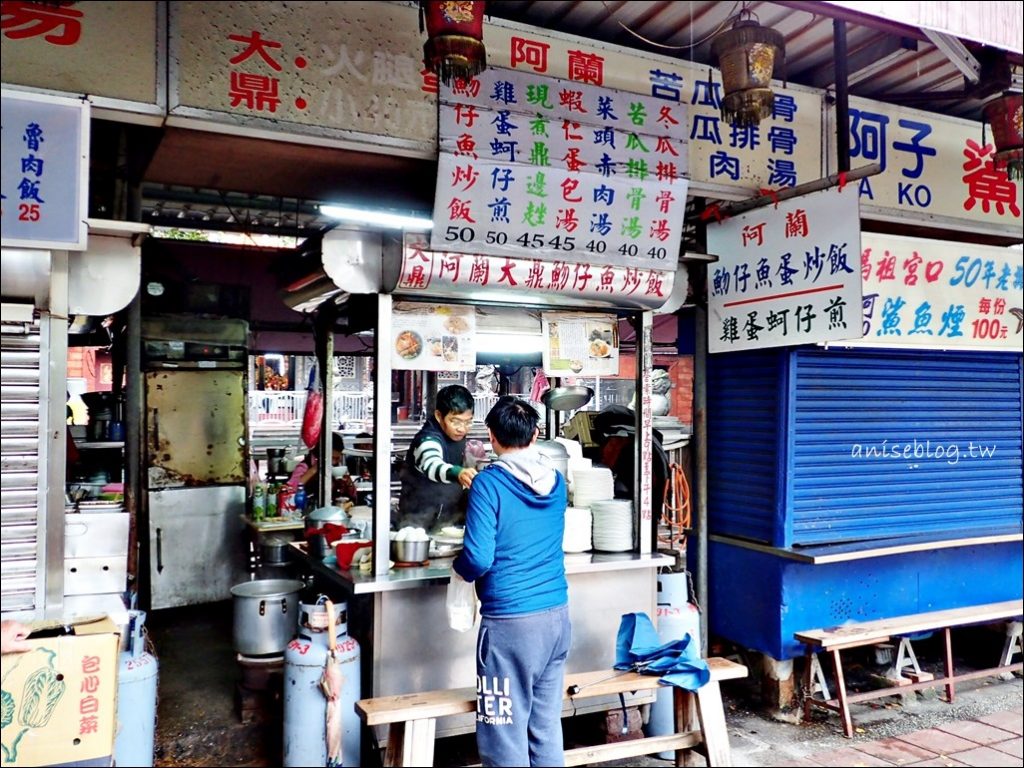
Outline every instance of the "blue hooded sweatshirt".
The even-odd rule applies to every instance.
[[[454,570],[467,581],[476,582],[476,592],[481,601],[481,613],[486,616],[506,616],[532,613],[566,604],[568,599],[562,547],[567,499],[565,479],[535,448],[531,447],[505,453],[475,478],[470,490],[463,550],[453,563]]]

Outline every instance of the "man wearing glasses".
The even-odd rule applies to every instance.
[[[438,391],[436,399],[436,409],[413,440],[406,455],[400,475],[402,486],[396,528],[411,526],[424,528],[429,532],[438,532],[442,527],[463,524],[465,520],[466,497],[465,490],[469,488],[477,473],[475,469],[463,466],[465,459],[466,437],[473,423],[474,400],[469,390],[461,385],[449,385]]]

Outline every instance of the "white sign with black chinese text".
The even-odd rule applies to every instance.
[[[393,311],[391,349],[392,353],[392,368],[400,370],[451,371],[474,371],[476,367],[475,337],[476,329],[476,317],[474,308],[470,306],[436,305],[407,302],[395,303]]]
[[[853,185],[813,193],[752,211],[709,225],[707,233],[708,251],[720,258],[708,268],[709,352],[722,352],[861,338],[860,220],[857,190]]]

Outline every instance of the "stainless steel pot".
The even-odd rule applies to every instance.
[[[231,590],[234,600],[234,621],[233,634],[235,650],[241,654],[251,656],[275,655],[283,653],[288,643],[294,636],[297,622],[298,596],[304,585],[300,580],[268,579],[245,582],[234,586]]]
[[[331,523],[345,525],[347,524],[348,518],[343,509],[339,507],[330,506],[326,506],[313,510],[308,516],[308,526],[318,530],[323,528],[326,523]]]
[[[260,545],[261,563],[268,565],[279,565],[288,563],[288,547],[291,541],[287,536],[266,536],[262,538]]]
[[[556,469],[562,473],[563,477],[568,478],[568,463],[569,457],[568,450],[561,443],[554,440],[537,440],[536,445],[537,449],[550,460],[554,467]]]

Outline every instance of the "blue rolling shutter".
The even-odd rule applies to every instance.
[[[793,382],[790,405],[787,547],[938,533],[953,537],[1022,531],[1022,356],[1007,353],[905,352],[802,349],[792,352]]]
[[[748,353],[732,353],[709,356],[708,425],[709,530],[713,533],[742,537],[772,544],[780,544],[779,504],[781,475],[780,435],[783,431],[781,413],[785,382],[784,356],[775,349]]]

